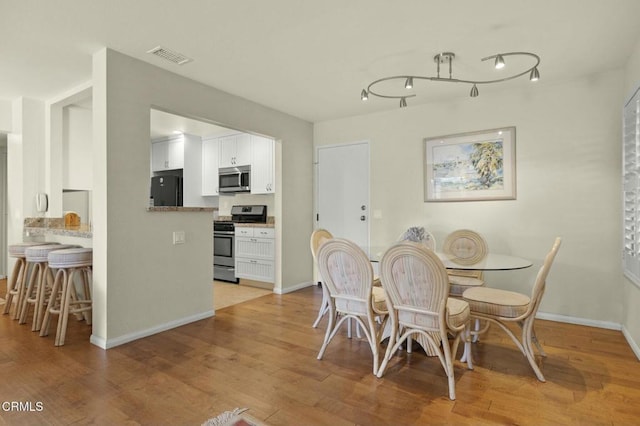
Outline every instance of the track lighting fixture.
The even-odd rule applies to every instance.
[[[453,78],[453,62],[456,55],[451,52],[443,52],[434,56],[433,60],[437,65],[436,76],[401,75],[381,78],[370,83],[361,93],[361,100],[367,101],[370,95],[382,98],[395,99],[400,99],[400,107],[407,107],[407,98],[415,97],[415,94],[392,95],[388,95],[376,92],[375,87],[380,83],[391,80],[404,80],[404,85],[405,89],[412,89],[414,86],[414,80],[426,80],[436,82],[463,83],[472,85],[470,93],[470,97],[476,97],[480,94],[477,85],[498,83],[510,80],[529,74],[530,81],[538,81],[540,76],[538,69],[540,62],[540,57],[535,54],[527,52],[512,52],[500,53],[480,59],[481,61],[494,60],[494,65],[496,69],[506,68],[505,57],[514,56],[527,56],[535,59],[535,63],[524,71],[502,78],[490,80],[478,80]],[[448,77],[441,77],[440,72],[441,64],[448,65]]]

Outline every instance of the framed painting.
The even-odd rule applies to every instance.
[[[516,198],[515,127],[501,128],[425,139],[425,165],[424,182],[426,202],[501,200],[511,200]]]

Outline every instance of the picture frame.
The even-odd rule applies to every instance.
[[[504,200],[516,200],[516,128],[512,126],[507,127],[429,138],[424,138],[424,192],[425,202]]]

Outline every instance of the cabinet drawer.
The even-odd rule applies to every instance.
[[[273,228],[267,228],[257,227],[259,228],[254,228],[253,235],[254,237],[261,238],[269,238],[274,239],[275,237],[275,229]]]
[[[275,243],[273,239],[269,239],[250,237],[237,237],[235,243],[235,256],[254,259],[260,259],[273,260],[275,255]]]
[[[235,265],[235,274],[237,278],[241,278],[273,283],[275,281],[274,266],[274,262],[269,261],[241,258],[236,258]]]
[[[235,229],[235,236],[242,237],[253,237],[254,235],[254,228],[250,227],[240,227],[236,226]]]
[[[257,227],[247,227],[235,226],[235,235],[238,237],[247,237],[266,238],[275,239],[275,228]]]

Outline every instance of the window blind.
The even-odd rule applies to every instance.
[[[640,287],[640,87],[625,105],[623,115],[623,226],[623,268],[625,276]]]

